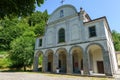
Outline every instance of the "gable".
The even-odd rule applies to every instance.
[[[77,11],[75,7],[71,5],[64,5],[59,7],[51,14],[50,18],[49,18],[47,23],[53,22],[60,19],[64,17],[70,16],[78,13],[77,12]]]

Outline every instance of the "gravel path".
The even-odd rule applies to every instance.
[[[88,77],[72,76],[66,75],[52,74],[37,73],[33,73],[21,72],[0,72],[0,80],[115,80],[113,79],[104,79],[100,78]]]

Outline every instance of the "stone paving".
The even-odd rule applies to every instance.
[[[77,76],[63,75],[58,74],[54,74],[40,73],[32,73],[28,72],[30,73],[24,72],[0,72],[0,80],[114,80],[116,79],[106,78],[101,78],[91,77]]]
[[[116,79],[114,80],[120,80],[120,68],[117,72],[117,74],[115,76]]]

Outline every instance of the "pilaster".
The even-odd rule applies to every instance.
[[[36,56],[35,55],[34,59],[33,63],[34,61],[33,66],[33,71],[36,72],[38,71],[38,56]]]
[[[89,75],[89,53],[88,55],[87,51],[83,51],[83,67],[84,75]]]
[[[72,63],[73,65],[72,60],[72,54],[68,54],[67,57],[67,74],[72,74],[73,72],[73,66]]]
[[[54,54],[53,57],[53,72],[56,73],[56,69],[58,66],[58,55]]]
[[[48,61],[47,56],[44,55],[43,57],[42,68],[42,72],[47,72],[48,66],[47,67],[48,63],[47,59]]]
[[[103,54],[104,66],[104,71],[107,76],[112,76],[113,74],[111,69],[110,60],[109,56],[110,58],[109,53],[108,51],[104,51]]]

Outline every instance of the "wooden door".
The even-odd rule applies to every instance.
[[[104,73],[104,68],[103,61],[97,61],[97,65],[98,73]]]

